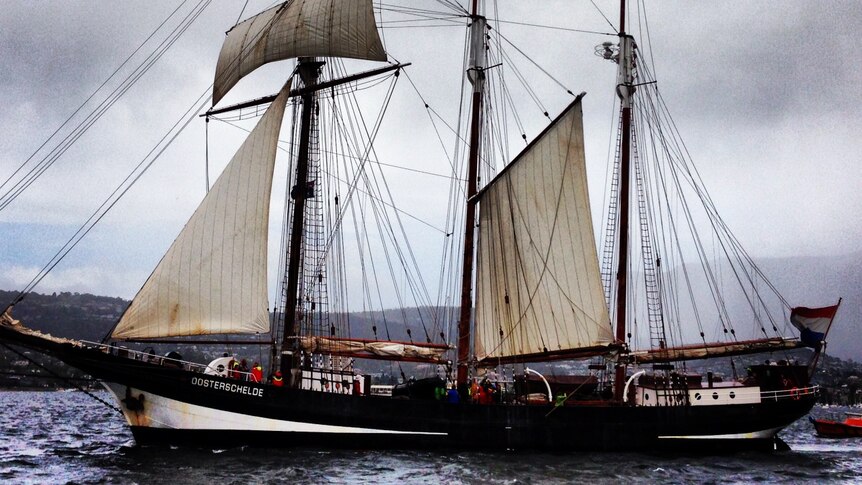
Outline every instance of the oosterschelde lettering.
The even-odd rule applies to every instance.
[[[245,385],[211,380],[198,377],[193,377],[191,381],[192,384],[201,387],[253,396],[262,397],[263,393],[263,388],[255,388]]]

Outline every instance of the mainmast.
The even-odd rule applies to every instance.
[[[461,305],[458,327],[457,386],[463,400],[467,397],[468,384],[467,380],[470,351],[471,330],[473,265],[475,252],[474,245],[474,235],[476,223],[476,202],[474,198],[478,188],[478,169],[482,105],[485,80],[485,50],[484,46],[486,19],[478,14],[478,0],[473,0],[470,31],[470,55],[467,76],[473,86],[471,107],[470,142],[468,163],[467,200],[465,219]]]
[[[633,38],[625,33],[625,0],[620,1],[620,39],[618,63],[617,93],[621,100],[620,172],[619,196],[618,255],[617,286],[616,295],[616,341],[621,344],[625,344],[626,338],[627,278],[628,252],[630,170],[631,114],[632,99],[635,89],[633,85]],[[616,401],[622,401],[626,367],[618,362],[615,370],[614,397]]]
[[[302,249],[306,199],[308,195],[306,190],[308,174],[309,142],[312,125],[312,117],[315,101],[315,91],[307,89],[301,97],[302,108],[299,147],[296,164],[296,176],[291,196],[294,200],[290,238],[290,251],[287,272],[285,319],[280,369],[283,375],[292,383],[291,371],[293,366],[294,357],[293,353],[297,328],[298,285],[302,260]],[[323,63],[313,58],[303,57],[299,59],[298,72],[306,88],[314,86]]]

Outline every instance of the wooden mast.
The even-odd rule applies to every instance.
[[[626,340],[627,273],[628,259],[628,249],[630,173],[631,97],[633,93],[631,68],[632,38],[625,33],[625,0],[620,0],[620,41],[618,63],[618,76],[617,93],[621,100],[620,176],[619,193],[618,258],[616,301],[616,341],[622,345]],[[626,369],[625,365],[618,363],[615,370],[614,395],[615,400],[622,401]]]
[[[460,312],[458,326],[458,347],[456,380],[458,389],[462,399],[467,399],[468,384],[467,380],[470,352],[472,304],[472,291],[476,205],[475,197],[478,187],[478,167],[481,124],[482,101],[484,86],[484,36],[486,22],[485,18],[478,15],[478,0],[473,0],[472,7],[470,34],[471,43],[470,62],[467,72],[468,78],[473,85],[471,109],[470,142],[468,164],[467,199],[465,218]]]
[[[308,173],[309,143],[312,124],[312,114],[315,102],[315,91],[309,89],[302,97],[302,109],[299,148],[296,164],[296,176],[291,196],[294,200],[290,238],[290,251],[287,272],[285,318],[280,369],[289,382],[293,383],[291,373],[294,363],[294,349],[297,321],[298,286],[302,261],[302,249],[304,226],[305,204],[307,196],[306,190]],[[306,88],[316,84],[320,69],[323,63],[312,58],[300,58],[298,72]]]

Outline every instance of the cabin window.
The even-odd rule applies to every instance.
[[[716,400],[717,400],[719,396],[717,392],[714,392],[712,395],[713,399]]]

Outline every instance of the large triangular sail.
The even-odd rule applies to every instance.
[[[479,194],[480,212],[474,350],[478,361],[546,360],[568,356],[609,353],[613,338],[599,271],[586,180],[581,101],[580,95],[552,124]]]
[[[112,334],[113,338],[122,339],[269,332],[268,297],[266,278],[269,208],[277,144],[290,85],[289,81],[225,169],[124,314]]]
[[[213,102],[214,106],[243,77],[266,63],[297,57],[338,57],[385,61],[386,55],[378,34],[371,0],[292,0],[265,11],[239,24],[229,31],[219,55],[213,91]]]

